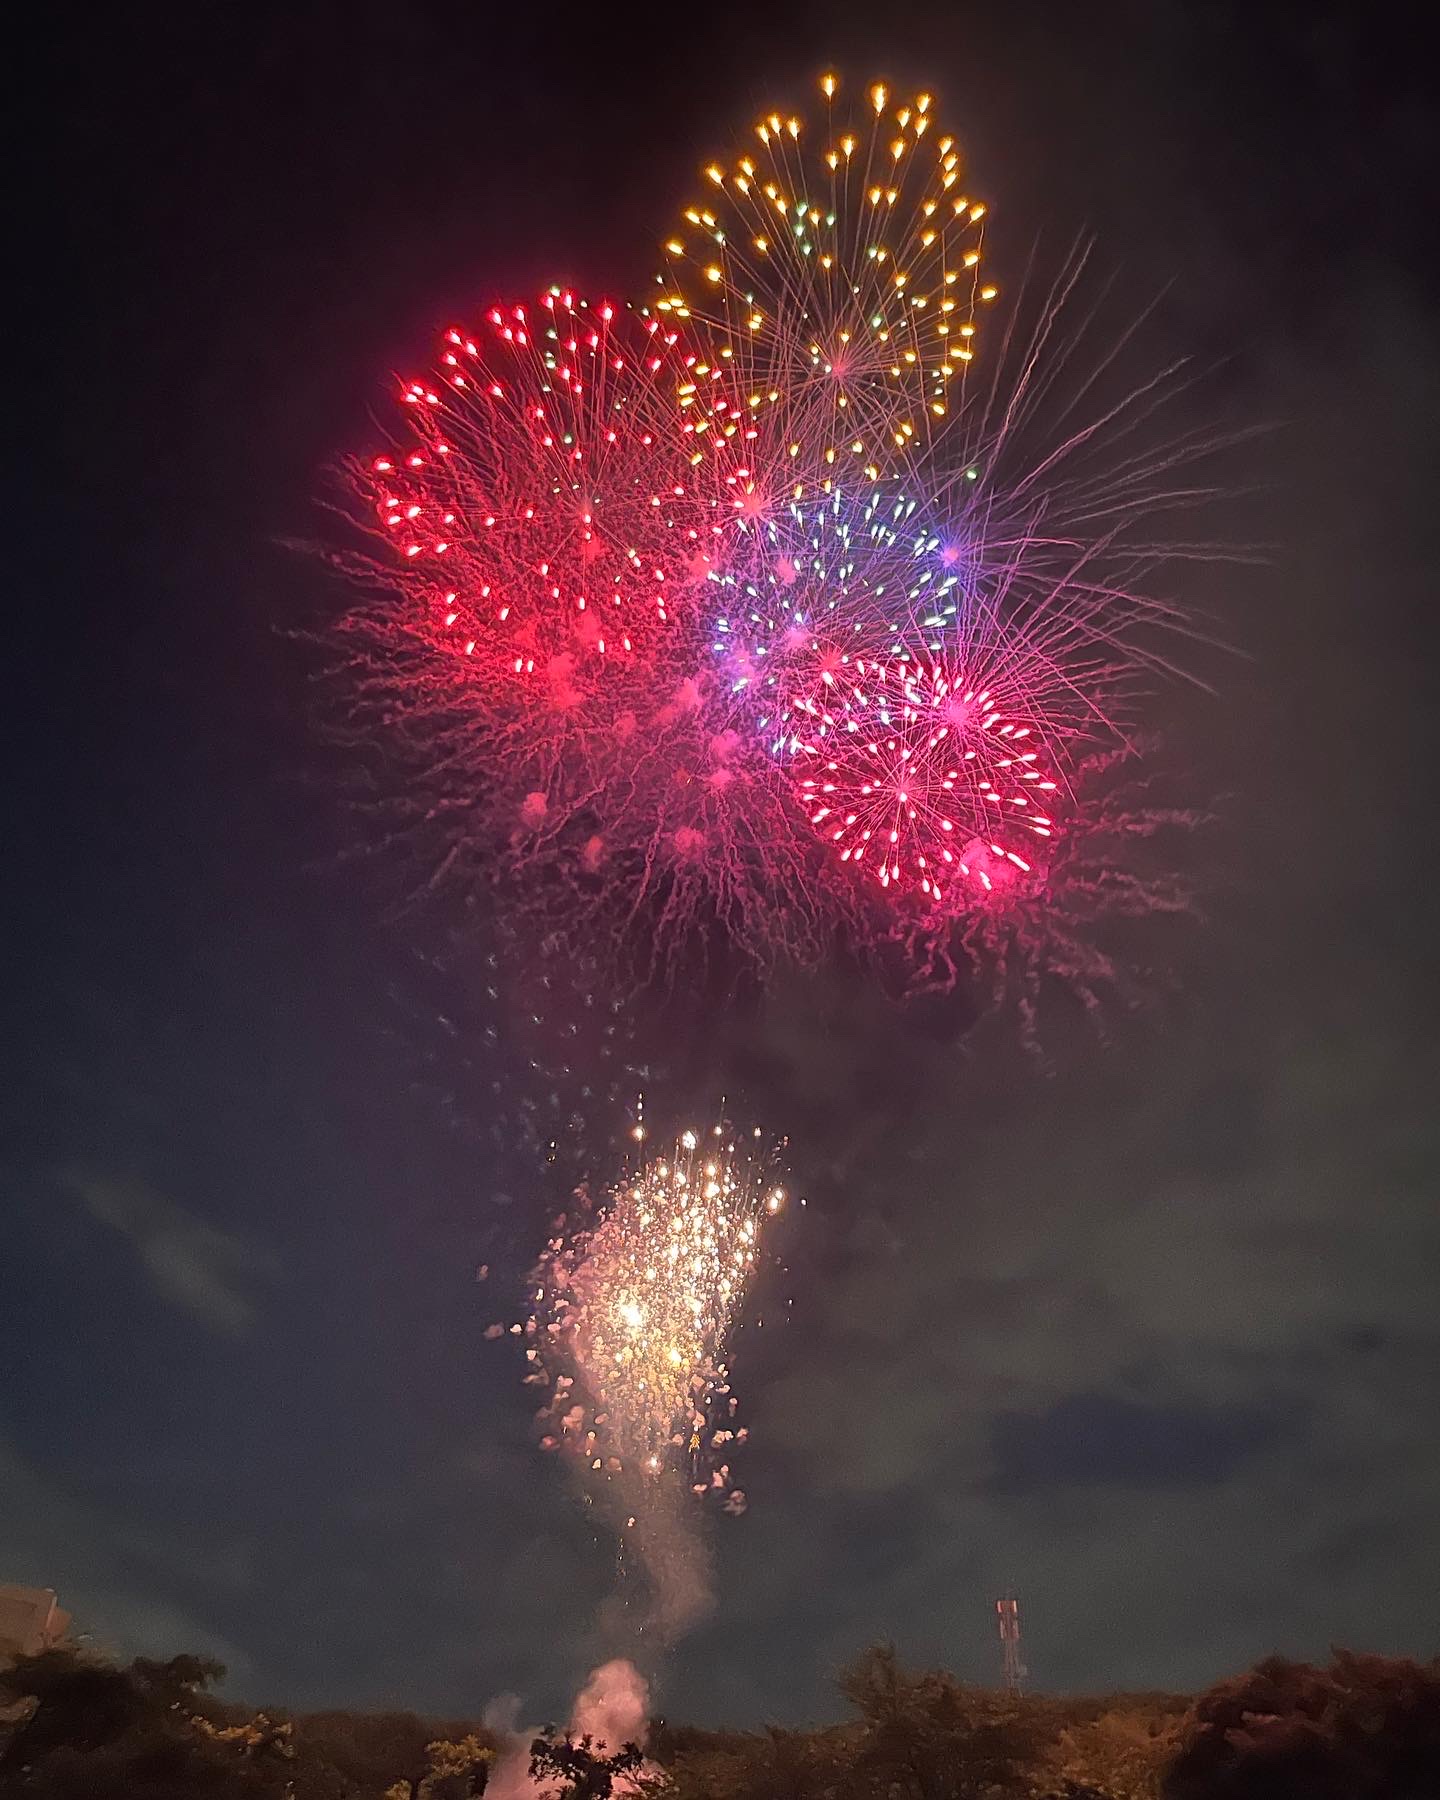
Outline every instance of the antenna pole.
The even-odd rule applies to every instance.
[[[1023,1690],[1024,1681],[1028,1673],[1021,1656],[1021,1630],[1018,1598],[1011,1593],[997,1600],[995,1606],[1001,1649],[1002,1681],[1006,1692],[1019,1695]]]

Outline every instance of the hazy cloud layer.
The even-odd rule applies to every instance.
[[[76,1169],[57,1174],[56,1184],[79,1200],[94,1221],[115,1231],[129,1242],[159,1294],[213,1331],[234,1337],[247,1332],[256,1322],[255,1288],[275,1275],[276,1259],[261,1247],[206,1223],[139,1181],[123,1180]]]

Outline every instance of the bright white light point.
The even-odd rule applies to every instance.
[[[684,1148],[688,1150],[692,1150],[696,1147],[697,1141],[696,1134],[692,1131],[686,1131],[683,1135],[681,1141]]]

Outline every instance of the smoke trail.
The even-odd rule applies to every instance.
[[[694,1507],[691,1494],[674,1480],[635,1476],[634,1485],[642,1490],[620,1524],[620,1565],[623,1594],[629,1585],[625,1578],[634,1575],[640,1587],[631,1611],[637,1654],[667,1650],[710,1611],[714,1603],[711,1550],[704,1534],[703,1517]],[[624,1488],[630,1484],[623,1479],[616,1497],[624,1503]]]

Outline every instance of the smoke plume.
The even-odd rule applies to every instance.
[[[589,1736],[610,1755],[629,1742],[643,1745],[648,1726],[649,1686],[630,1660],[618,1657],[593,1669],[572,1705],[568,1731],[575,1738]],[[530,1745],[537,1733],[533,1730],[513,1733],[486,1785],[487,1800],[540,1800],[551,1791],[530,1775]],[[634,1784],[621,1776],[615,1783],[616,1795],[636,1792]]]

